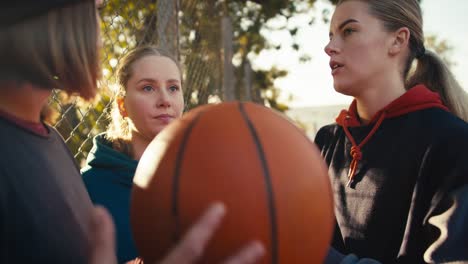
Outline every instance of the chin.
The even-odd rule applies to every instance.
[[[341,94],[349,96],[353,96],[353,89],[348,85],[347,85],[340,83],[334,82],[334,87],[335,91]]]
[[[156,128],[155,128],[151,131],[154,136],[158,135],[161,131],[163,131],[166,126],[160,126]]]

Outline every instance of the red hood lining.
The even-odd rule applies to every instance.
[[[443,105],[443,104],[438,93],[431,91],[424,85],[420,84],[410,89],[404,94],[376,113],[371,120],[369,124],[375,123],[384,112],[386,113],[385,118],[390,118],[400,116],[408,113],[430,108],[440,108],[446,111],[449,111],[447,107]],[[348,110],[342,110],[336,119],[336,121],[339,125],[344,126],[353,127],[362,125],[358,117],[356,100],[353,100]]]

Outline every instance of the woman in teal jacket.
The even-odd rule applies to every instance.
[[[126,155],[113,149],[111,141],[106,138],[106,134],[103,133],[96,136],[93,141],[93,147],[87,158],[87,164],[82,171],[84,182],[94,204],[99,204],[103,205],[109,210],[113,217],[117,232],[117,248],[119,263],[136,258],[137,254],[135,246],[132,238],[128,214],[129,214],[130,194],[133,178],[138,162]]]
[[[181,83],[181,73],[178,63],[163,51],[151,46],[145,46],[133,50],[123,58],[117,74],[118,82],[120,89],[116,97],[112,117],[112,121],[106,133],[100,134],[94,138],[94,145],[87,158],[87,164],[82,170],[84,181],[93,203],[102,205],[108,209],[112,215],[116,226],[117,236],[117,256],[120,263],[135,259],[138,255],[132,237],[129,217],[130,197],[133,178],[138,162],[146,147],[157,134],[172,121],[182,115],[184,104]]]

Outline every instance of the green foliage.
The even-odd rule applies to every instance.
[[[448,66],[453,66],[455,63],[450,58],[450,54],[453,48],[448,42],[448,41],[443,39],[441,40],[438,36],[434,35],[430,35],[425,38],[425,45],[426,49],[429,49],[437,53]]]
[[[265,29],[270,31],[287,30],[292,39],[298,34],[299,28],[289,26],[289,19],[295,15],[306,12],[313,7],[315,0],[203,0],[180,0],[177,12],[178,24],[169,18],[172,12],[176,14],[175,10],[166,10],[164,6],[158,6],[158,0],[107,0],[100,12],[102,20],[101,27],[103,39],[102,66],[103,76],[98,97],[91,103],[86,103],[77,98],[68,98],[58,91],[51,100],[50,105],[59,111],[60,116],[55,125],[66,140],[77,160],[81,165],[91,146],[91,139],[98,133],[104,131],[109,121],[108,116],[115,86],[115,71],[121,57],[129,50],[141,44],[158,44],[163,37],[168,37],[172,46],[178,47],[177,55],[184,66],[184,90],[187,109],[222,98],[223,68],[222,20],[226,15],[231,19],[233,32],[232,43],[236,95],[238,100],[245,100],[247,95],[245,88],[246,71],[244,67],[251,58],[266,50],[274,50],[282,47],[268,41],[262,33]],[[267,105],[280,111],[288,110],[287,104],[277,102],[281,91],[274,85],[276,79],[286,76],[287,71],[273,67],[269,69],[253,69],[251,73],[252,101]],[[446,42],[428,38],[428,46],[434,46],[438,52],[446,52],[449,48]],[[159,37],[160,24],[167,24],[164,35]],[[294,40],[290,47],[300,52],[301,48]],[[300,55],[299,61],[310,61],[310,56]],[[323,10],[323,17],[328,18],[329,10]],[[312,16],[309,26],[315,22]],[[271,26],[271,21],[275,21],[275,27]]]
[[[288,19],[298,13],[303,12],[312,6],[315,0],[273,0],[269,1],[221,0],[181,0],[177,15],[179,23],[158,20],[168,19],[172,10],[165,10],[166,6],[157,6],[158,0],[106,0],[100,12],[102,21],[101,30],[103,38],[102,65],[102,79],[98,96],[92,103],[84,102],[78,98],[69,98],[61,92],[56,92],[50,102],[50,106],[56,109],[60,116],[53,124],[60,131],[78,162],[82,165],[91,147],[93,137],[104,130],[108,124],[108,115],[115,88],[115,71],[121,57],[129,50],[141,44],[159,44],[158,27],[163,21],[170,27],[174,27],[178,30],[165,34],[178,49],[178,56],[184,66],[184,90],[186,97],[187,109],[206,103],[213,98],[222,98],[223,58],[221,19],[227,14],[231,19],[233,30],[233,50],[235,59],[236,93],[239,99],[244,99],[245,94],[244,83],[245,71],[243,67],[248,60],[248,56],[254,56],[264,50],[277,48],[266,40],[261,31],[271,19],[281,18],[286,22],[280,30],[286,27]],[[268,105],[281,111],[287,110],[287,106],[276,101],[281,91],[273,85],[275,79],[285,76],[288,72],[273,68],[269,70],[253,70],[252,75],[253,99],[257,102]],[[296,35],[298,28],[288,30],[292,36]],[[166,15],[158,18],[158,14]],[[298,51],[300,46],[294,46]]]
[[[262,34],[262,30],[275,31],[287,29],[291,37],[297,36],[298,27],[288,28],[288,20],[295,15],[308,11],[314,4],[315,0],[302,1],[298,0],[291,1],[285,0],[280,0],[262,1],[258,0],[256,1],[230,1],[226,8],[232,20],[235,34],[235,38],[233,44],[237,62],[236,72],[237,80],[243,80],[245,72],[243,68],[249,57],[254,57],[262,51],[282,48],[271,44]],[[278,110],[283,111],[288,109],[287,105],[278,103],[280,92],[278,88],[274,86],[274,80],[287,75],[287,71],[283,70],[279,70],[274,67],[266,71],[258,70],[254,70],[253,87],[253,100],[259,103],[265,104]],[[236,90],[240,99],[243,99],[243,88],[244,82],[236,82]],[[292,43],[292,48],[298,52],[302,48],[296,43]],[[280,21],[274,28],[268,25],[271,20]],[[311,57],[301,56],[300,61],[307,61]]]
[[[214,97],[222,98],[223,51],[222,42],[222,32],[221,21],[224,16],[228,15],[232,21],[233,37],[232,41],[234,57],[236,82],[235,86],[237,98],[241,100],[245,99],[245,71],[244,66],[248,60],[248,57],[257,55],[264,50],[276,48],[261,34],[261,30],[265,28],[269,20],[281,18],[286,21],[295,14],[303,12],[312,6],[315,0],[303,1],[288,1],[284,0],[258,1],[233,0],[229,1],[211,0],[204,1],[184,0],[181,6],[181,21],[179,29],[180,35],[180,50],[183,63],[186,67],[185,88],[188,108],[208,102],[209,98]],[[264,104],[268,104],[273,107],[280,104],[273,103],[277,98],[266,97],[266,94],[279,95],[279,90],[272,85],[268,86],[261,86],[262,80],[257,79],[259,71],[254,69],[252,83],[254,88],[252,92],[254,101]],[[296,35],[298,29],[294,28],[289,31],[292,36]],[[267,78],[279,78],[274,74],[269,74]],[[270,89],[276,90],[270,94],[265,92]],[[293,44],[296,50],[300,49],[299,45]],[[280,110],[287,108],[281,105]],[[279,31],[285,27],[274,29]],[[273,83],[274,79],[269,82]]]
[[[335,5],[341,0],[328,0],[334,5]],[[418,2],[421,2],[421,0],[418,0]]]

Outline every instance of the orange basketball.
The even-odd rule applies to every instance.
[[[328,250],[334,224],[332,194],[326,166],[316,146],[296,127],[280,114],[268,108],[251,103],[230,102],[200,107],[188,112],[180,119],[172,123],[151,142],[140,161],[135,176],[132,194],[131,217],[134,239],[139,252],[147,264],[163,258],[205,210],[216,200],[226,204],[227,212],[219,228],[210,242],[200,263],[218,263],[238,250],[249,241],[256,240],[263,242],[267,252],[261,263],[301,264],[322,263]]]

